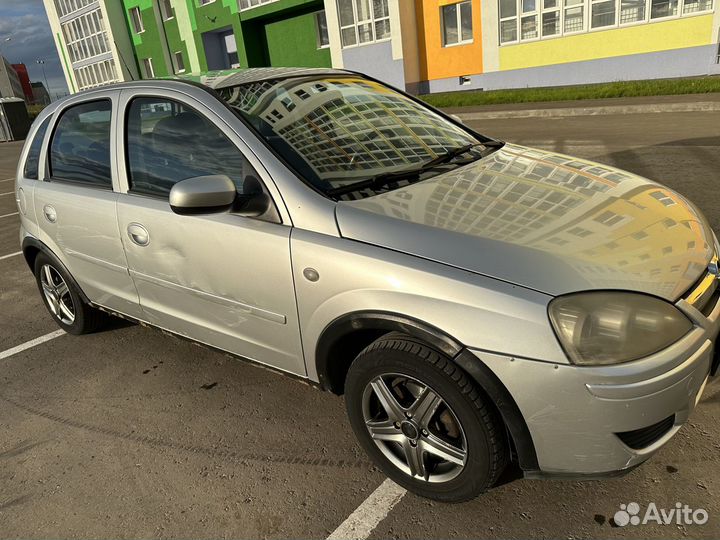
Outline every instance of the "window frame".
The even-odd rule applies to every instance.
[[[318,50],[330,48],[330,44],[329,29],[327,21],[327,16],[326,11],[323,9],[317,11],[313,13],[316,30],[316,42]],[[320,26],[319,21],[319,16],[322,14],[325,18],[325,25],[327,37],[327,44],[323,45],[322,42]]]
[[[175,16],[173,7],[169,0],[159,0],[159,8],[161,16],[163,22],[168,21],[174,19]],[[166,10],[163,6],[167,6],[167,12]]]
[[[143,58],[142,60],[143,64],[143,68],[145,72],[145,77],[151,79],[155,77],[154,71],[154,67],[152,57],[147,57],[149,58]],[[149,66],[149,71],[148,69]]]
[[[145,30],[141,12],[139,6],[134,6],[128,10],[132,24],[133,30],[135,34],[142,34]],[[138,31],[138,25],[140,29]]]
[[[260,3],[259,3],[255,5],[250,5],[247,7],[242,7],[241,0],[237,0],[238,4],[238,7],[239,11],[245,11],[263,6],[264,5],[276,2],[277,0],[260,0]],[[252,0],[247,0],[250,1]]]
[[[180,74],[185,72],[186,70],[182,49],[173,53],[172,64],[173,62],[174,73]],[[182,64],[182,69],[180,69],[177,59],[179,54],[180,60]]]
[[[686,0],[677,0],[677,14],[660,17],[651,17],[652,0],[645,0],[644,17],[640,20],[621,22],[622,6],[622,0],[615,0],[614,24],[592,28],[592,7],[607,0],[582,0],[574,4],[568,4],[566,0],[558,0],[559,6],[559,33],[545,36],[542,32],[542,14],[558,10],[558,8],[544,8],[544,0],[536,0],[543,3],[533,12],[522,13],[522,0],[516,0],[516,12],[514,16],[500,17],[500,0],[498,0],[498,22],[496,30],[499,47],[508,46],[541,40],[561,38],[570,35],[577,35],[582,33],[599,32],[638,25],[659,23],[678,19],[713,14],[720,0],[713,0],[709,8],[685,13],[685,6]],[[529,16],[538,13],[538,33],[537,37],[523,39],[521,22],[523,17]],[[570,32],[565,29],[568,10],[581,9],[583,14],[582,28]],[[516,36],[514,40],[502,41],[502,27],[504,22],[515,20]]]
[[[461,0],[458,2],[447,4],[440,6],[440,21],[442,46],[443,48],[460,46],[474,43],[474,30],[473,19],[472,0]],[[446,30],[445,19],[445,9],[451,6],[456,6],[456,25],[458,41],[453,43],[448,43],[445,28]],[[470,6],[470,16],[471,30],[472,38],[465,40],[462,39],[462,11],[461,7],[464,3]]]
[[[392,40],[392,30],[390,12],[389,0],[367,0],[369,3],[369,19],[358,20],[357,2],[362,0],[335,0],[338,19],[338,26],[340,33],[340,45],[342,49],[353,48]],[[352,7],[353,19],[353,24],[343,26],[340,20],[340,2],[349,1]],[[391,33],[387,37],[378,39],[376,33],[376,24],[380,21],[387,21]],[[384,2],[388,7],[388,16],[385,17],[375,18],[374,11],[375,2]],[[372,39],[361,43],[359,26],[369,24],[372,32]],[[354,28],[355,40],[355,44],[344,45],[342,36],[343,30]]]
[[[56,111],[52,116],[53,119],[51,129],[45,148],[45,160],[44,158],[45,175],[44,181],[106,191],[116,191],[116,186],[115,172],[113,164],[113,157],[115,153],[115,143],[116,139],[115,134],[116,124],[115,115],[117,104],[116,99],[108,95],[91,96],[91,95],[77,101],[73,100],[65,104],[63,108]],[[52,174],[51,153],[52,155],[52,143],[57,133],[58,128],[63,116],[71,109],[75,107],[99,102],[106,102],[110,103],[110,126],[109,141],[110,163],[110,185],[104,185],[96,184],[57,177]]]

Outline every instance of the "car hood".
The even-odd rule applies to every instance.
[[[554,295],[592,289],[621,289],[649,293],[675,302],[705,272],[714,252],[713,236],[703,216],[689,201],[666,187],[618,169],[562,155],[509,144],[484,159],[403,188],[359,200],[338,202],[336,213],[340,233],[344,237],[428,259]]]

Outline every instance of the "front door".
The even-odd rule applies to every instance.
[[[166,98],[144,97],[137,91],[126,90],[122,100],[126,108],[124,177],[127,192],[118,199],[118,218],[131,275],[135,281],[146,320],[155,325],[193,339],[298,375],[305,375],[290,258],[290,226],[279,222],[278,214],[249,218],[226,212],[197,215],[178,215],[171,210],[167,197],[173,184],[186,178],[222,174],[232,179],[241,193],[251,185],[256,189],[263,184],[259,162],[254,166],[247,158],[255,159],[245,148],[245,153],[237,146],[242,144],[227,127],[208,118],[212,113],[201,104],[171,93]]]

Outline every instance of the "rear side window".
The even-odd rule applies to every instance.
[[[235,184],[239,193],[244,194],[258,189],[257,174],[238,148],[223,134],[221,130],[201,114],[178,102],[160,98],[136,98],[130,104],[127,114],[127,161],[131,192],[162,197],[167,197],[173,184],[188,178],[209,175],[227,175]],[[247,183],[247,177],[254,177]]]
[[[107,188],[112,188],[110,161],[111,101],[101,100],[73,106],[64,111],[58,122],[53,135],[50,148],[50,168],[52,180],[78,183]]]
[[[35,134],[34,138],[31,143],[26,160],[23,174],[25,178],[38,180],[39,158],[42,145],[46,131],[52,117],[50,116],[44,120]]]

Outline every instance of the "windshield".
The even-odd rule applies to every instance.
[[[219,93],[229,106],[242,116],[275,151],[307,181],[329,197],[358,198],[389,190],[442,171],[435,166],[454,167],[482,157],[482,151],[475,146],[486,143],[427,108],[379,83],[353,76],[309,76],[277,80],[269,80],[220,89]],[[464,161],[458,165],[452,162],[462,153]],[[413,172],[414,176],[403,177],[405,171]]]

